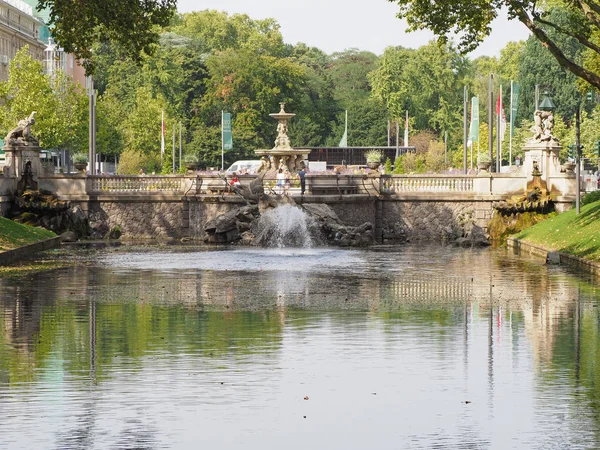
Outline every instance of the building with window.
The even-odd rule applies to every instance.
[[[35,59],[43,61],[46,44],[42,39],[42,33],[48,31],[43,29],[46,25],[36,16],[34,8],[29,4],[22,0],[0,0],[0,81],[8,80],[8,65],[10,61],[23,46],[29,45],[30,55]]]

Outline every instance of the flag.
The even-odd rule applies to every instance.
[[[407,147],[408,147],[408,140],[409,126],[408,115],[408,111],[406,111],[405,127],[404,134],[404,146]]]
[[[472,97],[471,106],[471,111],[470,130],[467,144],[470,148],[474,142],[479,142],[479,106],[478,97],[474,96],[476,97]]]
[[[513,137],[514,135],[514,124],[516,119],[518,106],[519,94],[520,88],[519,84],[511,82],[511,103],[510,126],[510,136]]]
[[[222,112],[222,142],[224,150],[229,150],[233,149],[232,130],[231,114]]]
[[[164,110],[162,111],[161,124],[161,160],[164,155],[165,151],[165,133],[166,131],[165,127],[164,114]]]
[[[347,147],[347,143],[348,123],[348,114],[346,109],[345,118],[345,130],[343,135],[340,141],[338,146],[341,147]]]
[[[499,134],[498,135],[501,143],[502,141],[503,143],[507,124],[503,105],[501,95],[502,90],[500,88],[500,92],[498,96],[496,108],[496,113],[500,118]]]

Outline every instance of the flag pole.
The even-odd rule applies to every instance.
[[[399,142],[399,117],[396,122],[396,157],[397,159],[400,155]]]
[[[511,84],[510,105],[510,125],[509,146],[509,166],[513,165],[512,164],[512,146],[513,124],[513,91],[514,87],[513,84],[513,80],[511,80]]]
[[[488,97],[489,95],[488,106],[488,153],[490,162],[494,160],[492,158],[493,154],[493,131],[494,127],[493,114],[493,104],[494,100],[493,89],[493,74],[490,74],[489,76]]]
[[[176,161],[175,154],[176,136],[175,138],[176,130],[176,125],[174,122],[173,127],[173,137],[172,156],[172,169],[174,174],[175,172],[175,163]]]
[[[224,116],[224,112],[222,109],[222,142],[221,140],[222,148],[222,156],[221,167],[221,171],[225,170],[224,169],[224,141],[223,124]]]
[[[467,146],[468,136],[467,132],[468,110],[468,90],[466,85],[464,86],[463,113],[463,145],[464,149],[463,156],[463,168],[464,174],[467,174]]]
[[[409,126],[408,119],[408,110],[406,110],[405,128],[404,133],[404,146],[407,147],[409,146],[408,131],[408,124]]]
[[[391,144],[390,137],[390,120],[388,120],[387,125],[387,146],[390,147],[390,142]]]
[[[346,144],[346,148],[348,145],[348,110],[346,110],[345,113],[345,126]]]
[[[497,143],[496,160],[496,171],[499,173],[501,169],[501,129],[502,123],[501,125],[502,115],[502,86],[500,83],[497,105],[497,127],[496,134],[497,140],[496,138]]]
[[[179,126],[179,166],[181,169],[182,165],[182,124],[180,121]]]
[[[165,148],[164,135],[165,130],[164,123],[164,110],[162,110],[161,121],[161,164],[162,166]]]

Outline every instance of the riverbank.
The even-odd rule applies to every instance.
[[[549,254],[548,259],[554,262],[565,262],[569,264],[576,264],[581,267],[593,268],[592,272],[597,272],[600,265],[600,200],[581,207],[580,215],[577,215],[575,209],[563,213],[550,218],[512,236],[508,241],[508,247],[519,249],[542,256]]]
[[[0,252],[11,250],[52,238],[57,237],[55,233],[40,227],[33,227],[18,223],[3,217],[0,217]]]
[[[38,227],[33,227],[21,224],[0,216],[0,265],[5,265],[20,260],[24,259],[38,252],[57,247],[60,243],[60,239],[54,232]]]

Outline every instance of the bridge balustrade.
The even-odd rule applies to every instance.
[[[473,177],[467,176],[411,176],[393,175],[388,183],[391,193],[410,192],[473,192],[474,188]]]
[[[131,193],[147,193],[152,192],[171,193],[175,194],[183,192],[182,177],[176,176],[88,176],[88,189],[90,192],[101,193],[118,193],[122,192]]]
[[[388,175],[385,176],[360,174],[309,173],[306,178],[307,194],[328,195],[350,195],[354,194],[400,196],[405,195],[430,197],[435,193],[443,197],[452,196],[502,196],[525,192],[528,177],[505,174],[469,175]],[[218,174],[139,176],[115,176],[74,174],[39,176],[39,187],[62,196],[81,196],[93,194],[128,195],[156,194],[163,195],[206,194],[221,194],[228,190],[226,183]],[[568,196],[575,192],[575,180],[567,174],[562,173],[549,178],[548,183],[552,190]],[[4,182],[0,182],[0,195],[6,195],[14,190],[15,180],[7,177]],[[266,190],[270,193],[276,181],[266,178],[262,181]],[[242,184],[248,184],[254,179],[255,175],[243,175],[239,177]],[[299,188],[299,179],[292,179],[292,187]],[[292,189],[293,194],[300,189]]]

